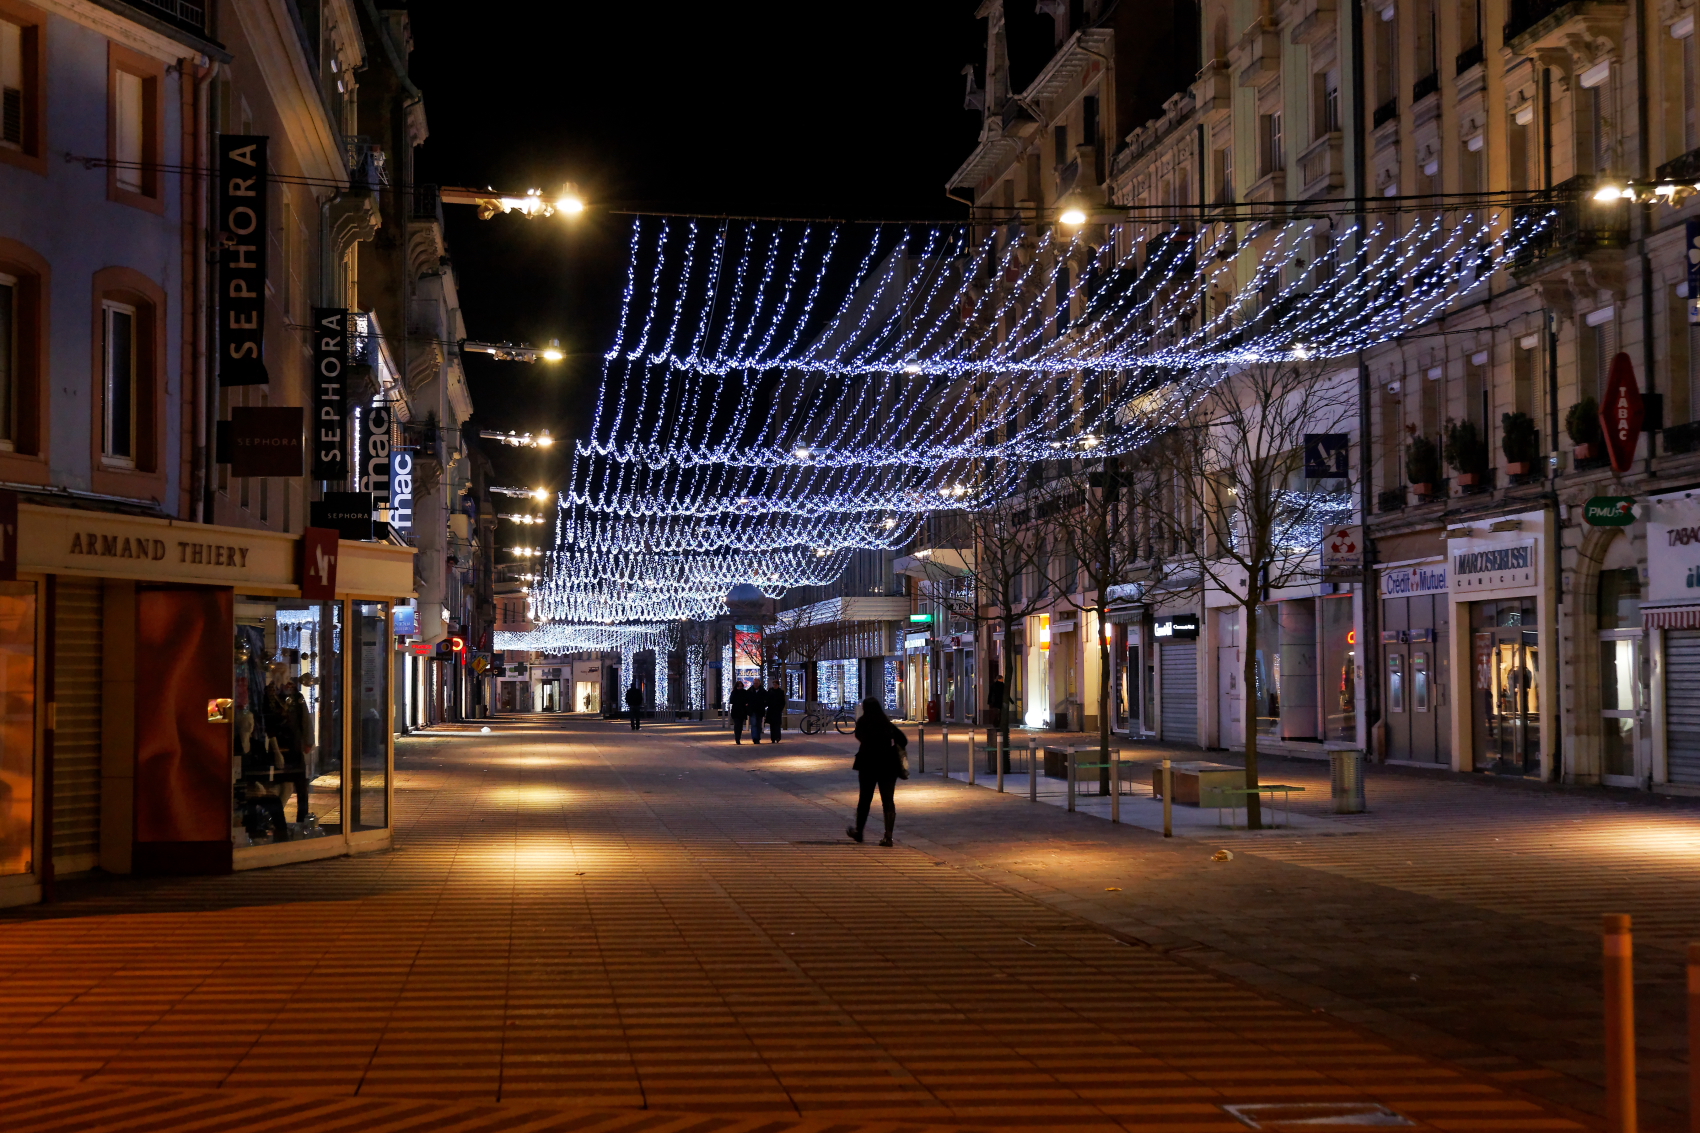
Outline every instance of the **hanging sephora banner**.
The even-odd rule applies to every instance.
[[[312,478],[346,485],[349,471],[344,425],[347,409],[345,381],[348,355],[348,313],[345,309],[315,308],[312,313],[312,345],[314,357],[314,409],[310,440],[312,448]]]
[[[220,253],[218,309],[218,384],[222,387],[266,384],[269,380],[263,359],[264,314],[268,223],[266,174],[267,166],[267,137],[248,135],[219,135],[216,203]]]

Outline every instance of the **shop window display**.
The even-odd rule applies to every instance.
[[[34,583],[0,583],[0,875],[27,873],[32,867],[35,740],[35,657],[36,587]]]
[[[235,674],[232,709],[233,762],[233,839],[238,848],[326,836],[342,832],[341,604],[263,597],[238,597],[235,603]]]
[[[390,640],[387,603],[355,602],[352,630],[355,692],[350,791],[352,830],[379,829],[388,826],[388,785]]]

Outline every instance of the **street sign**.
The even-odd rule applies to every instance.
[[[1324,573],[1362,570],[1364,563],[1364,533],[1362,527],[1341,525],[1327,528],[1321,545],[1321,566]]]
[[[1628,471],[1633,461],[1644,422],[1644,406],[1632,363],[1627,353],[1620,352],[1611,360],[1605,395],[1600,408],[1600,416],[1607,452],[1612,469],[1620,475]]]
[[[1349,475],[1349,435],[1341,433],[1318,433],[1304,435],[1304,479],[1323,479],[1344,478]]]
[[[1618,527],[1630,525],[1634,519],[1632,497],[1620,497],[1602,496],[1591,498],[1585,503],[1584,518],[1588,525]]]

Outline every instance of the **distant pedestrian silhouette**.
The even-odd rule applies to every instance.
[[[892,722],[878,699],[868,698],[862,703],[862,713],[856,724],[854,732],[859,744],[853,767],[859,774],[860,789],[855,826],[846,829],[847,834],[858,843],[862,842],[874,792],[877,788],[881,798],[885,830],[880,846],[891,846],[895,819],[894,794],[896,780],[903,772],[903,757],[907,744],[906,734]]]
[[[633,684],[625,695],[625,701],[630,714],[630,722],[632,730],[640,730],[640,718],[644,697],[638,686]]]
[[[755,678],[748,691],[747,704],[751,726],[752,742],[760,744],[762,739],[763,723],[767,707],[767,695],[760,678]]]
[[[749,716],[749,698],[750,694],[741,681],[735,681],[728,700],[728,708],[733,727],[735,743],[742,745],[742,733]]]

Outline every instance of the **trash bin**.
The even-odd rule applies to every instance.
[[[1332,796],[1335,813],[1344,814],[1364,813],[1366,809],[1363,778],[1363,752],[1354,750],[1337,750],[1330,753]]]

